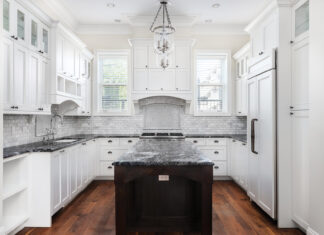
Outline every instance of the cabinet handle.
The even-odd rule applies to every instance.
[[[19,109],[19,107],[17,106],[15,106],[15,109]]]
[[[214,140],[214,143],[219,143],[219,141],[218,140]]]
[[[14,109],[15,109],[15,106],[12,106],[9,108]]]
[[[199,141],[195,140],[194,139],[193,143],[197,143]]]
[[[133,141],[132,140],[128,140],[128,143],[132,143]]]
[[[216,166],[213,168],[218,169],[219,169],[219,166]]]
[[[264,53],[262,50],[259,54],[259,55],[263,55]]]
[[[246,143],[242,143],[243,146],[246,146]]]
[[[237,141],[233,139],[232,142],[236,142]]]
[[[61,150],[60,153],[64,153],[65,151],[66,150]]]
[[[108,143],[112,143],[112,140],[108,140]]]
[[[43,108],[38,108],[39,111],[43,111]]]
[[[259,120],[257,119],[252,119],[251,122],[251,151],[256,154],[257,154],[259,153],[255,151],[255,122]]]
[[[295,107],[291,106],[288,108],[292,109]]]
[[[108,151],[108,154],[112,154],[112,151]]]
[[[15,39],[15,36],[13,35],[12,34],[11,38]]]
[[[219,152],[217,151],[215,151],[214,154],[219,154]]]
[[[106,168],[111,169],[112,169],[112,166],[109,166]]]
[[[42,53],[42,51],[40,50],[37,52]]]
[[[292,112],[290,112],[291,117],[293,115],[295,114]]]
[[[82,145],[88,145],[86,143],[82,143]]]

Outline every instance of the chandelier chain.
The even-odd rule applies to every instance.
[[[152,33],[153,31],[154,33],[153,28],[156,22],[161,10],[163,6],[161,4],[160,6],[155,17],[153,22],[150,28],[150,30]]]

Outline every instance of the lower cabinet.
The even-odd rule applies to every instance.
[[[248,165],[248,151],[246,143],[232,139],[230,142],[229,146],[230,158],[230,175],[236,183],[240,185],[243,189],[247,190],[247,185]]]

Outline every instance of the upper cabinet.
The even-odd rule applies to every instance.
[[[159,64],[160,59],[158,55],[154,52],[153,43],[151,40],[132,40],[131,43],[133,47],[133,90],[134,96],[138,95],[159,94],[165,94],[170,93],[175,94],[177,93],[182,94],[191,92],[191,52],[193,41],[191,40],[180,40],[175,42],[175,48],[168,58],[169,60],[169,66],[164,71]]]
[[[300,0],[293,8],[293,12],[292,16],[293,16],[292,20],[293,24],[292,29],[292,41],[297,41],[301,40],[306,37],[308,37],[309,27],[309,0]]]
[[[278,11],[276,10],[271,11],[273,12],[268,12],[267,16],[257,22],[253,22],[245,29],[250,33],[251,37],[251,41],[252,55],[253,57],[257,56],[262,55],[269,52],[278,46],[278,34],[279,24]]]
[[[4,85],[5,89],[4,96],[4,113],[27,114],[50,114],[48,95],[48,88],[50,75],[49,40],[49,35],[50,31],[48,26],[18,3],[12,0],[5,0],[3,3],[3,44],[4,48],[3,52],[4,64]]]

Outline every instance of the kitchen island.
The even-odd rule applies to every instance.
[[[191,143],[184,140],[158,139],[142,139],[130,150],[113,163],[115,167],[116,229],[116,235],[124,235],[130,232],[199,232],[203,235],[212,235],[212,200],[213,162],[207,158]]]

